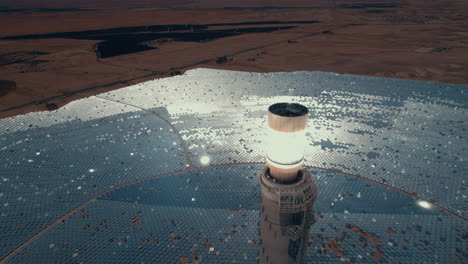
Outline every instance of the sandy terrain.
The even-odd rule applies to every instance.
[[[464,84],[468,84],[468,2],[463,0],[427,1],[418,0],[398,1],[184,1],[158,1],[76,0],[39,3],[29,0],[0,0],[0,33],[0,118],[33,111],[53,109],[73,100],[151,79],[175,75],[192,68],[202,67],[261,72],[310,70]],[[100,59],[94,48],[103,39],[77,38],[52,37],[10,38],[15,36],[155,25],[187,24],[194,25],[220,24],[261,21],[319,21],[320,23],[300,23],[241,25],[220,25],[207,27],[210,32],[229,31],[231,35],[206,41],[180,41],[167,37],[160,41],[151,41],[144,44],[154,49]],[[289,26],[294,28],[273,31],[266,33],[239,33],[250,28],[279,27]],[[178,31],[169,29],[163,33],[198,33],[194,29]],[[49,8],[86,8],[86,10],[53,10]],[[375,5],[364,8],[362,3]]]

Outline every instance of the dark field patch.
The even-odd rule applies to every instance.
[[[14,91],[16,88],[16,84],[14,81],[6,80],[0,80],[0,97],[2,97],[6,95],[12,91]]]
[[[50,54],[46,52],[34,51],[16,51],[18,52],[13,52],[0,54],[0,66],[11,65],[9,64],[21,63],[30,62],[36,57],[41,55],[45,55]],[[45,61],[40,60],[39,61],[39,62],[43,62]],[[35,60],[35,62],[38,62],[38,60]]]
[[[0,40],[41,39],[45,38],[50,39],[56,38],[75,39],[101,40],[94,45],[95,54],[97,58],[106,58],[156,49],[159,48],[149,45],[149,43],[157,43],[164,40],[187,42],[206,42],[222,38],[251,33],[265,33],[295,28],[294,24],[308,24],[319,23],[319,21],[253,21],[251,22],[227,23],[204,24],[198,25],[182,25],[178,24],[170,25],[154,25],[130,27],[124,27],[83,31],[73,32],[61,32],[46,34],[39,34],[15,36],[8,36],[0,38]],[[240,27],[243,26],[251,26],[253,25],[270,25],[270,27]],[[212,27],[231,27],[223,29],[217,29]],[[288,24],[290,26],[280,26]]]

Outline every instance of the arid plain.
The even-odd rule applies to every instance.
[[[351,1],[285,1],[156,1],[115,1],[111,0],[83,1],[72,0],[41,3],[32,0],[20,1],[0,0],[0,118],[34,111],[55,109],[73,100],[152,79],[180,74],[189,69],[201,67],[258,72],[297,71],[320,71],[463,84],[468,84],[468,2],[463,0]]]

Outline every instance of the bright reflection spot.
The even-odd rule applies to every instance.
[[[89,172],[92,173],[96,170],[94,169],[89,169]]]
[[[425,208],[426,209],[430,209],[432,208],[432,204],[426,201],[420,200],[416,202],[418,203],[417,204],[421,207]]]
[[[210,161],[210,157],[206,155],[205,155],[201,157],[200,160],[201,165],[205,166],[208,165],[209,165]]]
[[[194,198],[192,198],[192,201],[196,201],[196,199]]]
[[[191,113],[202,114],[207,114],[215,112],[222,110],[223,109],[219,106],[211,103],[198,103],[192,102],[189,104],[187,104],[181,107],[181,105],[168,105],[167,107],[167,111],[172,115]]]

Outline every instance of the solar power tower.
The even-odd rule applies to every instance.
[[[309,171],[303,167],[304,159],[304,148],[306,143],[304,130],[307,126],[308,114],[308,109],[302,105],[291,103],[279,103],[270,106],[268,110],[268,132],[266,165],[261,174],[261,187],[262,209],[260,215],[260,230],[261,236],[260,263],[268,264],[285,263],[305,263],[305,254],[311,225],[314,223],[313,204],[317,196],[317,189]]]

